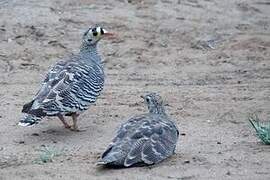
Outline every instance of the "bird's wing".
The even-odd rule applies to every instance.
[[[69,61],[60,61],[50,68],[50,69],[46,75],[41,85],[39,90],[34,97],[32,101],[24,105],[22,111],[24,113],[29,113],[37,115],[46,115],[40,108],[41,105],[46,98],[47,98],[51,91],[53,87],[54,86],[59,83],[60,80],[59,76],[64,69],[68,62]],[[39,113],[37,111],[38,109]]]
[[[118,130],[115,137],[106,150],[103,154],[101,162],[104,164],[113,163],[118,165],[122,164],[126,167],[139,163],[153,164],[159,162],[169,156],[173,154],[176,144],[178,137],[178,131],[175,125],[170,121],[163,121],[158,117],[154,117],[147,115],[141,115],[133,118],[122,124]]]
[[[103,154],[102,154],[100,162],[107,164],[110,163],[118,164],[118,165],[122,164],[122,159],[125,159],[126,155],[126,152],[128,152],[131,146],[129,145],[132,143],[130,137],[129,137],[140,125],[138,122],[144,119],[144,115],[139,115],[141,116],[136,116],[130,119],[126,122],[122,124],[121,125],[117,130],[116,135]]]
[[[102,67],[101,67],[94,63],[87,64],[76,60],[69,60],[71,61],[61,62],[57,63],[49,72],[44,80],[40,89],[33,101],[30,112],[40,112],[40,110],[47,115],[54,115],[59,113],[63,113],[74,112],[84,110],[92,103],[95,102],[96,99],[103,87],[104,79]]]
[[[147,164],[153,164],[159,162],[164,159],[173,154],[176,144],[178,138],[178,134],[177,130],[174,125],[172,127],[171,122],[166,122],[159,119],[153,120],[145,119],[141,124],[140,128],[135,131],[130,138],[134,142],[125,160],[124,165],[128,167],[141,161]]]

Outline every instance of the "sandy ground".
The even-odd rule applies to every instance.
[[[54,1],[44,0],[0,0],[0,100],[1,104],[0,119],[0,180],[11,179],[112,179],[116,180],[133,179],[143,180],[148,179],[175,179],[179,180],[200,179],[270,179],[270,147],[264,145],[255,137],[254,132],[247,120],[248,114],[255,112],[264,120],[270,119],[270,5],[268,0],[174,0],[116,0],[97,1],[77,0]],[[23,128],[16,125],[21,116],[22,105],[30,100],[36,92],[48,68],[60,58],[77,52],[82,34],[88,27],[96,23],[118,34],[118,39],[101,41],[99,47],[100,52],[106,62],[105,72],[107,77],[104,92],[94,105],[79,118],[79,126],[87,131],[81,132],[71,132],[63,128],[58,119],[50,118],[43,120],[40,124],[30,128]],[[146,111],[139,96],[150,91],[159,92],[169,104],[167,111],[179,127],[181,134],[177,147],[176,154],[167,160],[155,166],[114,170],[97,168],[95,162],[110,141],[117,126],[129,117]],[[53,162],[38,163],[44,146],[61,151],[57,157],[53,158]]]

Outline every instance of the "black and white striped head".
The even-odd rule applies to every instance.
[[[161,97],[161,96],[156,93],[150,93],[144,96],[140,96],[144,99],[144,101],[148,107],[149,112],[152,113],[160,114],[165,113],[164,107],[163,105],[163,101]]]
[[[83,38],[83,42],[88,45],[94,45],[101,39],[106,36],[109,36],[113,34],[111,33],[110,33],[106,30],[101,27],[97,26],[96,27],[90,28],[84,33]]]

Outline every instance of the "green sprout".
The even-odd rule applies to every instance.
[[[42,153],[40,153],[38,158],[34,161],[39,164],[45,163],[52,162],[54,161],[52,160],[56,157],[61,155],[62,154],[62,150],[60,151],[55,148],[50,147],[46,146],[43,146],[43,148],[38,150]]]
[[[258,117],[256,116],[258,115],[250,115],[249,120],[252,125],[255,129],[258,137],[261,139],[264,144],[269,145],[270,145],[270,122],[267,123],[267,126],[265,123],[261,123]]]

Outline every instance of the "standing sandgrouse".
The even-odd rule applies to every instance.
[[[127,167],[139,165],[149,165],[157,163],[167,158],[173,154],[175,150],[177,141],[178,140],[179,132],[174,122],[169,119],[165,112],[163,105],[162,100],[160,96],[154,93],[149,94],[143,97],[143,98],[148,107],[149,113],[136,116],[130,119],[126,122],[121,125],[117,132],[116,136],[110,144],[106,151],[102,155],[101,160],[98,161],[97,165],[104,165],[120,167]]]
[[[38,123],[44,116],[56,116],[59,118],[66,128],[73,130],[78,130],[77,123],[77,118],[81,112],[87,110],[89,106],[95,102],[100,93],[103,88],[104,82],[104,76],[103,67],[100,56],[98,55],[97,48],[97,44],[104,36],[113,35],[100,27],[93,27],[95,28],[90,28],[83,34],[82,43],[79,53],[59,62],[51,68],[42,84],[40,89],[31,102],[24,105],[22,111],[26,115],[20,120],[19,125],[24,126],[30,126]],[[71,116],[73,120],[73,126],[71,126],[65,121],[64,116]]]

